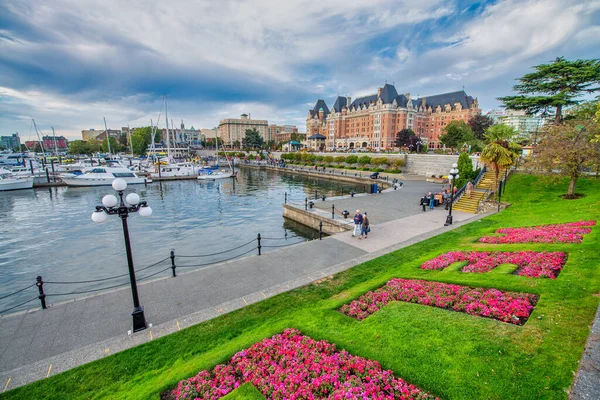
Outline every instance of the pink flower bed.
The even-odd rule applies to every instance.
[[[392,301],[401,301],[414,303],[446,309],[494,319],[504,322],[521,325],[526,322],[534,308],[538,298],[532,294],[524,293],[504,292],[496,289],[474,288],[466,286],[419,280],[399,279],[392,279],[384,286],[374,291],[370,291],[352,302],[343,306],[340,311],[348,316],[361,320],[376,312]]]
[[[581,243],[584,235],[591,232],[591,226],[595,225],[596,221],[593,220],[589,221],[581,221],[569,223],[540,226],[516,228],[501,228],[495,231],[503,236],[488,236],[482,237],[479,241],[485,243],[505,244],[510,243]]]
[[[344,350],[336,351],[336,346],[324,340],[316,341],[294,329],[286,329],[283,333],[263,340],[236,354],[228,363],[218,365],[211,371],[204,370],[192,378],[179,382],[171,397],[177,399],[219,399],[246,382],[250,382],[268,399],[433,399],[434,397],[394,376],[391,370],[383,370],[377,362],[354,356]]]
[[[567,256],[564,252],[536,252],[532,251],[510,252],[482,252],[470,251],[464,252],[456,251],[452,251],[439,256],[422,264],[421,268],[429,270],[441,270],[456,262],[465,261],[469,263],[461,269],[464,272],[472,272],[483,273],[488,272],[502,264],[514,264],[519,267],[516,272],[517,275],[538,278],[546,277],[555,280],[566,262]]]

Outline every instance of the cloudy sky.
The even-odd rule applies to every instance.
[[[353,96],[373,93],[386,82],[395,84],[399,92],[422,96],[463,89],[478,98],[484,111],[499,106],[496,97],[510,94],[514,79],[529,71],[531,66],[562,56],[569,58],[599,58],[600,0],[506,0],[483,2],[456,0],[375,0],[363,1],[333,0],[206,0],[202,1],[114,0],[0,0],[0,135],[18,132],[24,140],[32,136],[31,117],[45,134],[52,127],[69,138],[80,138],[81,129],[103,128],[103,116],[111,127],[148,125],[152,117],[156,121],[164,93],[169,97],[169,118],[197,127],[215,127],[220,119],[245,113],[280,124],[296,124],[304,132],[307,110],[321,97],[331,106],[337,94]]]

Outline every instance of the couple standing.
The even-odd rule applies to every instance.
[[[352,236],[355,237],[359,232],[360,234],[359,239],[362,239],[363,236],[367,238],[370,231],[370,226],[367,214],[367,212],[364,212],[364,215],[361,215],[359,210],[356,211],[354,218],[354,225],[355,223],[353,234]]]

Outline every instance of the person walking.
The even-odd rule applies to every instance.
[[[426,205],[428,204],[427,195],[424,194],[420,201],[420,205],[422,206],[422,211],[425,212],[426,212]]]
[[[471,199],[473,189],[474,187],[472,181],[469,181],[467,184],[466,189],[466,193],[469,199],[470,197]]]
[[[370,226],[367,214],[367,213],[365,210],[363,217],[363,219],[361,229],[361,234],[358,239],[362,239],[363,235],[365,239],[367,239],[369,231],[370,231]]]
[[[362,224],[363,220],[363,216],[361,215],[359,210],[356,210],[356,212],[354,218],[354,225],[355,223],[353,234],[354,235],[351,236],[356,237],[356,235],[361,233]]]
[[[431,193],[433,192],[429,192],[428,196],[429,200],[429,208],[433,210],[435,205],[435,196]]]

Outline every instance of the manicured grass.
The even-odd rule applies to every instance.
[[[179,381],[227,360],[236,352],[260,340],[293,327],[316,340],[325,339],[355,355],[379,361],[384,369],[392,369],[398,377],[444,399],[566,399],[600,299],[600,255],[598,243],[600,227],[594,227],[581,244],[483,244],[476,241],[502,227],[516,227],[594,219],[600,222],[600,181],[580,180],[577,190],[587,195],[583,199],[565,200],[559,197],[566,189],[565,181],[558,185],[541,183],[533,176],[515,175],[509,180],[504,200],[514,204],[501,213],[360,265],[322,282],[286,293],[143,345],[3,394],[1,399],[80,399],[103,398],[128,399],[159,399],[161,392],[175,387]],[[381,286],[393,277],[414,278],[537,294],[540,300],[525,326],[512,325],[493,320],[415,304],[397,302],[389,304],[363,321],[357,321],[336,311],[345,303]],[[568,260],[557,279],[534,279],[510,274],[512,267],[485,274],[466,274],[452,267],[441,271],[427,271],[419,268],[423,262],[449,250],[510,251],[527,250],[568,252]],[[232,398],[260,398],[252,389],[245,386],[231,394]]]

